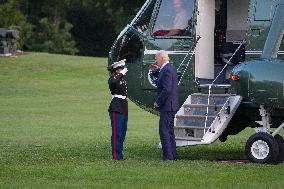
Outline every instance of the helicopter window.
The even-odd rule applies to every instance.
[[[150,21],[152,14],[156,1],[157,0],[153,0],[150,4],[142,14],[137,20],[134,25],[134,28],[138,30],[136,31],[142,32],[140,33],[145,33],[147,30],[149,26]]]
[[[192,36],[192,21],[194,6],[194,0],[162,0],[153,30],[153,35],[156,36]]]

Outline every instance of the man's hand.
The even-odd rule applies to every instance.
[[[151,64],[150,67],[151,71],[155,71],[159,69],[159,66],[156,64]]]
[[[154,108],[158,108],[159,106],[156,101],[155,103],[154,101]]]

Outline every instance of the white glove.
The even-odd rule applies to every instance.
[[[126,75],[126,74],[128,70],[126,67],[120,71],[121,74]]]

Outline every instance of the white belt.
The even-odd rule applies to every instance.
[[[123,99],[127,99],[127,97],[122,95],[112,95],[112,99],[116,97],[117,98]]]

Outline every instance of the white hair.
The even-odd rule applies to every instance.
[[[164,50],[159,50],[156,54],[157,56],[161,56],[165,61],[169,61],[169,57],[167,52]]]

